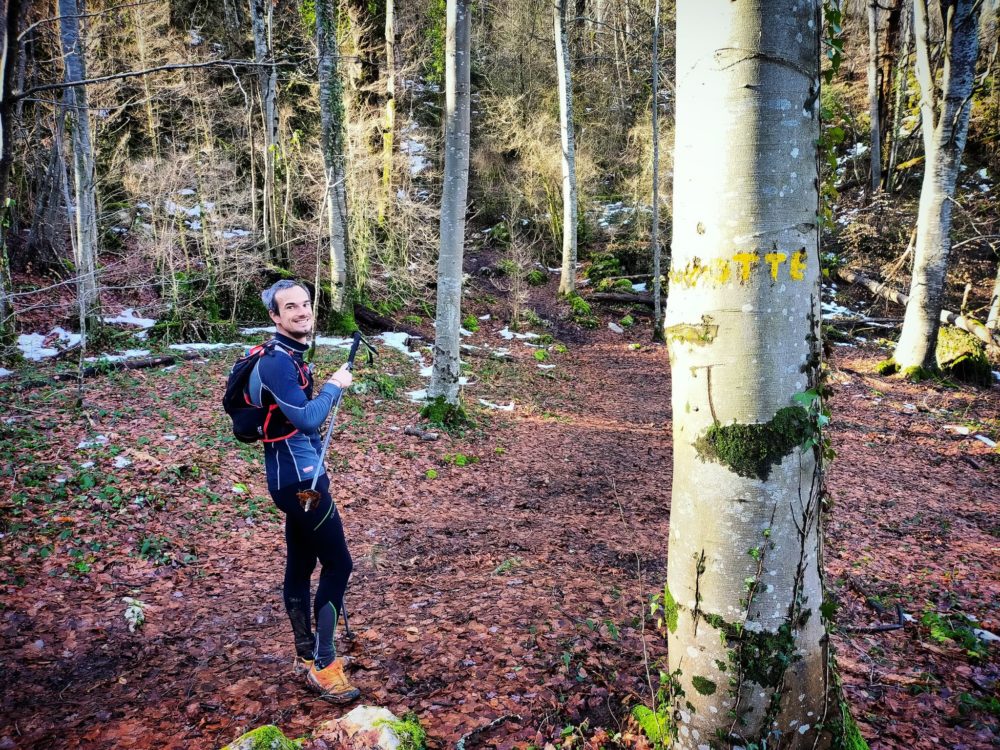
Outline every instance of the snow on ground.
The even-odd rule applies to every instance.
[[[35,361],[54,356],[67,348],[77,345],[81,339],[80,334],[68,332],[60,327],[56,327],[47,335],[34,333],[28,334],[21,334],[18,338],[18,345],[25,359]],[[58,343],[57,347],[51,346]]]
[[[117,324],[134,325],[143,328],[149,328],[155,325],[156,321],[155,319],[137,317],[134,308],[125,308],[119,315],[111,317],[103,317],[104,323]]]
[[[139,349],[131,349],[117,354],[103,354],[98,356],[86,357],[84,361],[91,362],[95,362],[99,361],[106,362],[117,362],[126,360],[131,358],[148,356],[151,350]]]
[[[0,367],[0,378],[5,378],[13,374],[13,371]]]

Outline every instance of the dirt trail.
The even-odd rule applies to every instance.
[[[628,707],[649,697],[644,649],[654,677],[665,644],[641,619],[649,598],[665,581],[670,462],[668,361],[663,348],[629,349],[627,337],[602,329],[584,334],[541,370],[526,345],[514,344],[514,363],[474,358],[469,401],[516,402],[514,412],[481,411],[479,427],[463,437],[424,443],[401,432],[414,418],[414,404],[369,395],[344,410],[345,431],[337,438],[334,483],[356,565],[347,600],[353,639],[340,641],[365,702],[418,712],[434,748],[452,747],[459,738],[503,716],[503,723],[474,739],[481,746],[541,745],[572,725],[617,732]],[[168,373],[119,373],[92,387],[104,405],[91,430],[70,412],[52,408],[73,394],[35,392],[23,402],[25,441],[41,434],[4,477],[5,511],[3,610],[0,614],[0,748],[216,748],[258,724],[275,723],[293,737],[344,711],[316,699],[290,671],[291,641],[281,603],[281,521],[269,512],[256,448],[242,452],[219,440],[226,430],[215,409],[223,357]],[[896,601],[919,621],[925,611],[973,614],[984,629],[998,630],[1000,462],[983,442],[944,429],[956,421],[997,437],[1000,396],[993,392],[908,385],[870,375],[879,353],[838,349],[832,436],[839,455],[829,476],[835,505],[828,519],[827,574],[843,625],[865,625],[893,618]],[[998,683],[996,649],[972,659],[958,643],[932,639],[926,626],[910,621],[904,630],[884,634],[840,633],[834,636],[849,702],[873,748],[992,747],[998,735],[987,704]],[[127,449],[135,464],[116,471],[109,449],[78,450],[77,442],[99,430]],[[122,596],[134,596],[149,604],[146,626],[130,634],[122,617]],[[413,371],[412,363],[386,357],[386,370]],[[85,549],[90,570],[81,574],[72,549]],[[882,615],[863,601],[862,590],[887,608]],[[57,475],[74,490],[59,496]],[[148,539],[163,547],[140,553]]]

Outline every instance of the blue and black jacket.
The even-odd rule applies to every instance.
[[[340,388],[327,382],[313,398],[313,368],[302,359],[308,346],[279,333],[274,338],[275,345],[262,356],[250,377],[248,395],[255,406],[271,408],[264,427],[265,466],[269,490],[273,492],[284,487],[312,480],[316,473],[324,470],[319,464],[322,442],[319,430],[340,394]]]

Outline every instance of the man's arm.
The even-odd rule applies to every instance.
[[[319,429],[342,390],[332,382],[326,382],[313,400],[308,400],[302,388],[297,367],[290,356],[279,353],[262,356],[257,366],[261,384],[273,397],[278,406],[294,427],[303,432],[311,432]]]

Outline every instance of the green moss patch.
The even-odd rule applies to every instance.
[[[792,623],[786,622],[774,632],[767,631],[753,632],[745,628],[742,623],[729,623],[717,615],[702,615],[702,619],[721,632],[729,652],[729,662],[739,675],[764,687],[775,688],[780,686],[786,671],[792,663],[800,658],[796,653]],[[802,622],[808,618],[808,612],[797,618]],[[694,677],[691,684],[701,692],[694,680],[703,678]]]
[[[815,430],[806,409],[800,406],[793,406],[780,409],[771,421],[760,424],[748,424],[714,425],[694,444],[702,460],[712,460],[723,464],[740,476],[765,480],[769,477],[771,468],[798,447],[804,444]]]
[[[939,331],[936,349],[936,362],[943,374],[961,381],[988,388],[992,382],[991,368],[983,342],[973,335],[963,330],[950,326],[942,326]]]
[[[243,735],[232,743],[226,746],[221,750],[300,750],[301,746],[300,742],[288,739],[275,725],[266,725],[257,728]]]
[[[692,676],[692,685],[697,692],[705,696],[713,695],[716,691],[717,687],[716,683],[702,676]]]
[[[420,416],[425,419],[432,425],[450,432],[455,431],[461,431],[471,427],[474,423],[461,404],[449,404],[442,395],[428,402],[421,410]]]

